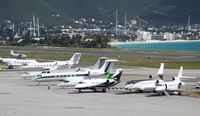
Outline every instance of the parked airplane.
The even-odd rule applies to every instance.
[[[98,90],[103,90],[101,91],[106,92],[106,89],[110,87],[114,86],[120,83],[120,79],[123,71],[122,69],[117,69],[114,75],[110,78],[98,78],[86,79],[79,82],[75,87],[75,89],[78,89],[80,94],[81,90],[85,89],[89,89],[94,90],[95,93]]]
[[[112,69],[114,62],[118,61],[116,60],[106,60],[103,66],[99,69],[81,70],[83,71],[65,71],[61,72],[49,73],[44,73],[37,75],[38,76],[32,79],[32,80],[36,82],[38,82],[38,86],[40,82],[44,82],[59,81],[69,81],[66,79],[70,77],[77,78],[84,78],[90,76],[95,76],[104,75],[106,73],[110,72]]]
[[[23,69],[32,68],[39,68],[49,70],[55,65],[57,65],[59,67],[63,67],[68,66],[68,68],[71,68],[72,65],[77,64],[78,64],[81,56],[81,53],[75,53],[71,58],[70,60],[66,61],[60,61],[46,62],[40,62],[32,63],[28,63],[24,66],[20,67]]]
[[[23,59],[9,58],[0,58],[0,61],[3,62],[1,63],[5,65],[10,69],[17,67],[20,67],[27,64],[31,63],[32,64],[37,63],[37,61],[35,60],[27,59]]]
[[[155,85],[156,80],[154,78],[153,80],[151,75],[148,77],[150,77],[149,79],[137,80],[132,80],[127,82],[124,88],[130,91],[131,92],[132,90],[140,92],[147,91],[151,91],[155,90],[156,86]],[[163,76],[164,68],[164,63],[162,63],[161,62],[160,67],[158,71],[157,74],[162,80]]]
[[[173,92],[178,92],[178,95],[181,95],[181,91],[180,90],[181,86],[185,84],[186,83],[182,82],[180,78],[182,78],[183,68],[184,67],[181,67],[177,77],[174,77],[172,81],[165,81],[160,79],[156,81],[155,86],[156,84],[155,92],[159,93],[160,95],[165,94],[167,96],[169,96],[169,92],[175,93]]]
[[[196,83],[196,89],[200,89],[200,81]]]
[[[43,71],[36,71],[28,72],[24,72],[26,73],[22,75],[22,78],[27,79],[31,79],[37,76],[37,75],[46,73],[47,74],[52,72],[53,71],[57,71],[58,67],[56,63],[55,62],[55,66],[54,64],[50,69],[43,69]],[[67,69],[63,70],[64,71]],[[59,71],[61,71],[60,69]]]
[[[76,86],[79,82],[84,80],[90,78],[90,79],[94,77],[92,77],[91,76],[86,78],[82,77],[75,77],[77,78],[72,77],[66,78],[63,80],[62,79],[63,82],[57,84],[57,87],[65,88],[66,87],[72,87]],[[109,72],[104,75],[105,77],[110,79],[113,75],[114,74]]]
[[[28,79],[32,79],[32,78],[37,76],[38,75],[42,73],[53,73],[65,71],[67,70],[61,70],[57,71],[56,69],[57,69],[54,65],[50,70],[36,71],[32,72],[34,71],[30,72],[24,72],[26,73],[22,75],[23,78]],[[75,69],[78,71],[79,70],[85,70],[94,69],[98,69],[102,67],[102,66],[105,62],[105,60],[109,59],[106,57],[100,57],[97,61],[95,65],[90,67],[84,68],[80,67],[82,68]]]
[[[11,55],[17,58],[26,58],[28,56],[24,54],[18,54],[13,52],[15,51],[11,50],[10,55]]]

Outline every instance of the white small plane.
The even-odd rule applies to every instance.
[[[38,75],[42,73],[54,73],[59,72],[66,71],[66,69],[64,70],[60,70],[58,71],[56,70],[58,66],[56,65],[54,66],[49,70],[37,71],[28,72],[24,72],[26,73],[22,75],[23,78],[28,79],[32,79],[32,78],[37,76]],[[78,68],[75,70],[79,71],[77,70],[83,70],[96,69],[100,69],[105,62],[105,60],[109,59],[106,57],[100,57],[95,64],[95,65],[90,67],[84,68],[80,67],[82,68]]]
[[[106,89],[110,87],[114,86],[120,83],[120,79],[123,71],[122,69],[117,69],[114,75],[110,78],[98,78],[86,79],[79,82],[75,87],[75,89],[78,89],[80,94],[81,90],[90,89],[94,91],[95,92],[99,90],[102,90],[102,92],[106,92]]]
[[[28,59],[23,59],[9,58],[0,58],[0,62],[3,64],[7,66],[7,68],[11,69],[23,66],[30,63],[33,64],[38,62],[36,60]]]
[[[149,79],[137,80],[132,80],[127,82],[124,88],[130,91],[131,93],[132,91],[133,90],[139,92],[147,91],[151,91],[155,90],[156,86],[155,85],[156,80],[154,78],[153,80],[151,74]],[[157,74],[162,80],[163,76],[164,68],[164,63],[162,63],[161,62],[160,67],[158,71]]]
[[[43,71],[37,71],[25,72],[22,76],[22,78],[27,79],[25,80],[30,79],[31,79],[37,76],[37,75],[46,73],[47,74],[53,72],[51,71],[56,71],[58,68],[57,64],[56,64],[49,69],[43,69]],[[60,69],[59,71],[61,71]],[[66,69],[65,68],[65,70],[66,70]],[[64,71],[64,70],[63,69],[63,71]]]
[[[177,77],[174,77],[172,81],[165,81],[160,79],[155,82],[156,88],[155,87],[155,92],[159,93],[160,95],[165,94],[167,96],[169,96],[169,92],[172,93],[178,92],[178,95],[181,95],[181,93],[180,89],[182,85],[185,85],[185,83],[181,81],[180,77],[181,78],[183,77],[182,75],[183,71],[183,67],[181,67]]]
[[[68,68],[71,68],[74,64],[78,64],[81,56],[81,53],[75,53],[71,58],[70,60],[66,61],[60,61],[46,62],[42,62],[28,63],[25,65],[19,68],[26,69],[33,68],[37,68],[49,70],[54,66],[57,65],[59,67],[64,67],[68,66]]]
[[[26,58],[27,56],[28,55],[15,53],[13,52],[15,51],[11,50],[10,55],[11,55],[17,58]]]
[[[96,76],[103,75],[110,72],[112,69],[114,62],[118,61],[116,60],[106,60],[103,66],[99,69],[82,70],[76,71],[67,71],[57,72],[53,73],[53,72],[42,73],[38,75],[34,78],[32,78],[32,81],[38,82],[38,86],[40,83],[40,82],[44,82],[59,81],[66,81],[66,82],[70,80],[66,80],[71,77],[71,78],[75,78],[77,79],[82,78],[80,79],[90,76]]]

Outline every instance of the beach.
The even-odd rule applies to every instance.
[[[172,40],[162,41],[156,40],[152,40],[150,41],[134,41],[122,42],[116,41],[110,42],[111,47],[112,46],[126,44],[142,44],[155,43],[167,43],[180,42],[200,42],[200,40]]]

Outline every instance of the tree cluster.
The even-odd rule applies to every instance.
[[[47,36],[43,39],[38,40],[34,40],[33,38],[28,37],[24,37],[20,39],[12,39],[12,38],[8,40],[7,45],[20,46],[36,45],[41,46],[47,46],[64,47],[75,47],[92,48],[106,48],[110,47],[109,42],[110,42],[110,38],[102,36],[96,36],[98,35],[83,37],[79,35],[77,35],[72,37],[66,36]]]

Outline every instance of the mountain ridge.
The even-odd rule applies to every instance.
[[[191,1],[185,0],[0,0],[0,21],[10,19],[16,22],[24,21],[28,21],[32,19],[32,15],[34,14],[40,17],[41,21],[46,24],[69,24],[73,21],[78,19],[82,17],[87,18],[96,18],[102,20],[115,21],[115,10],[118,9],[119,13],[119,18],[122,22],[124,16],[124,12],[127,11],[129,20],[134,18],[134,16],[139,16],[149,22],[153,24],[163,24],[161,25],[170,24],[186,24],[188,19],[188,15],[191,15],[193,23],[200,23],[200,10],[199,6],[200,2],[199,0],[189,0]],[[62,17],[53,17],[52,14],[58,14]]]

